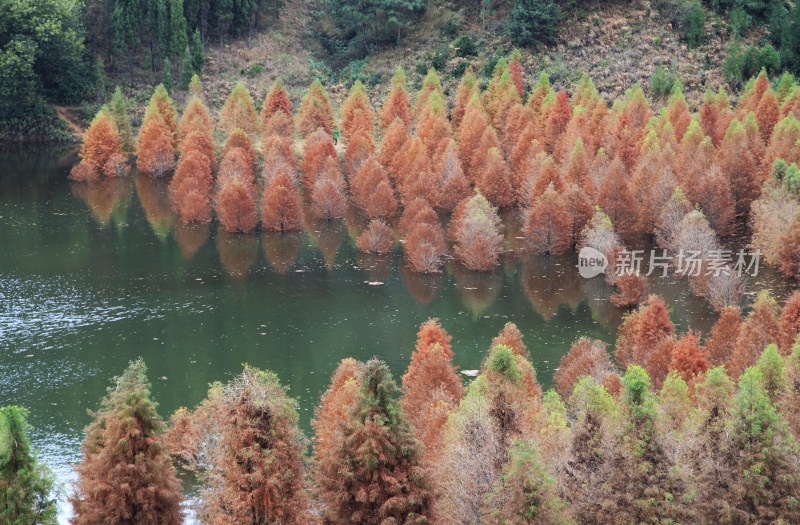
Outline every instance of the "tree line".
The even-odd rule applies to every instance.
[[[662,298],[652,296],[620,325],[613,362],[604,343],[580,337],[562,360],[554,378],[555,388],[543,393],[519,329],[509,322],[491,343],[477,377],[465,386],[453,362],[452,338],[435,318],[421,324],[408,368],[397,384],[385,363],[376,358],[361,363],[348,357],[340,362],[315,412],[310,443],[298,427],[298,405],[274,374],[248,365],[231,381],[211,383],[207,398],[192,410],[181,408],[166,421],[159,418],[141,358],[115,378],[87,430],[71,502],[74,512],[72,523],[180,523],[186,515],[177,468],[193,471],[203,483],[195,510],[203,523],[462,523],[634,523],[649,522],[742,523],[793,523],[800,520],[800,417],[800,291],[791,296],[781,309],[764,291],[745,318],[735,307],[725,311],[703,343],[693,331],[677,336]],[[30,451],[23,408],[0,408],[0,515],[14,522],[54,523],[51,476]]]
[[[556,255],[591,245],[613,262],[629,246],[653,240],[674,258],[691,252],[699,254],[700,271],[689,278],[692,291],[719,309],[741,302],[745,279],[733,271],[734,261],[726,261],[721,272],[714,271],[714,256],[741,233],[752,232],[755,246],[789,277],[800,274],[800,247],[792,241],[800,226],[799,87],[789,73],[771,82],[764,72],[752,80],[734,108],[724,91],[707,91],[699,112],[692,116],[678,84],[660,114],[653,113],[639,85],[609,107],[586,75],[571,94],[553,90],[544,72],[532,88],[523,82],[518,52],[498,62],[492,79],[482,91],[470,69],[464,74],[450,112],[435,69],[430,71],[412,105],[403,72],[399,67],[380,111],[373,109],[365,87],[356,80],[336,116],[325,88],[318,80],[311,84],[296,113],[286,90],[278,81],[266,95],[259,112],[244,84],[235,85],[215,121],[203,102],[199,78],[192,83],[193,95],[180,118],[165,87],[155,89],[135,143],[122,96],[119,92],[89,127],[73,177],[77,181],[124,174],[129,168],[127,156],[134,152],[140,174],[159,178],[172,173],[168,195],[181,222],[203,225],[215,219],[229,232],[246,234],[257,230],[285,232],[301,230],[306,220],[334,221],[344,216],[351,205],[367,224],[358,227],[358,245],[364,252],[379,254],[391,251],[399,234],[408,267],[418,273],[436,273],[451,255],[470,271],[490,271],[498,265],[506,246],[541,255]],[[611,300],[620,307],[633,307],[648,297],[643,275],[608,272],[606,278],[615,290]],[[516,210],[522,229],[508,233],[499,219],[500,210]],[[333,131],[341,127],[343,155],[334,144]],[[227,138],[218,152],[213,135],[215,129]],[[298,159],[294,145],[299,139],[302,153]],[[438,214],[451,217],[444,228]]]

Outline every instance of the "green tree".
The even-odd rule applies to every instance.
[[[165,0],[157,0],[157,13],[158,55],[159,58],[165,58],[169,56],[170,52],[171,39],[170,34],[170,23],[169,8]]]
[[[202,71],[205,60],[203,46],[199,30],[195,30],[192,37],[191,58],[192,56],[192,70],[199,75]]]
[[[330,9],[332,19],[343,34],[353,33],[351,29],[356,28],[355,37],[359,38],[366,53],[371,54],[375,42],[392,41],[399,42],[402,28],[411,26],[414,15],[425,11],[425,0],[327,0],[327,4]]]
[[[170,9],[170,49],[172,56],[177,57],[181,56],[188,45],[187,28],[187,23],[184,15],[183,0],[171,0]]]
[[[127,102],[119,86],[117,86],[111,99],[110,106],[110,114],[113,121],[117,128],[120,139],[120,145],[123,152],[127,154],[132,154],[134,149],[133,144],[133,137],[131,121],[130,117],[128,113]]]
[[[181,75],[181,87],[184,89],[188,89],[189,84],[194,73],[192,63],[192,59],[189,47],[187,46],[185,49],[184,59],[183,59]]]
[[[706,19],[705,12],[698,1],[694,1],[691,5],[690,9],[687,15],[684,32],[689,48],[692,49],[700,45],[705,35],[705,25]]]
[[[80,16],[82,4],[75,0],[3,0],[0,4],[0,113],[21,114],[42,99],[68,103],[77,101],[93,88],[91,62],[84,62],[83,26]]]
[[[560,7],[551,0],[515,0],[508,22],[508,32],[514,43],[520,46],[531,46],[537,43],[546,43],[552,40],[555,30],[555,26],[559,22],[561,15]]]
[[[57,510],[56,501],[52,497],[54,485],[54,477],[47,467],[39,464],[31,449],[26,418],[27,410],[17,406],[0,407],[0,522],[8,524],[57,524]]]
[[[163,84],[169,94],[172,94],[173,81],[172,78],[171,66],[169,58],[165,57],[164,59]]]

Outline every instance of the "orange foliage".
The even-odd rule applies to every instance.
[[[401,404],[408,420],[423,446],[422,465],[430,465],[433,459],[441,452],[443,433],[447,419],[437,416],[444,415],[456,408],[463,394],[463,387],[452,362],[453,354],[449,344],[450,336],[445,333],[440,342],[430,337],[430,332],[443,331],[436,319],[430,319],[420,327],[416,346],[406,372],[402,377],[402,391]]]
[[[410,268],[416,273],[431,273],[438,272],[446,251],[443,231],[438,222],[428,222],[420,221],[418,213],[418,220],[411,225],[404,244],[405,257]]]
[[[147,119],[139,133],[137,141],[137,166],[140,172],[152,175],[159,178],[164,176],[175,168],[175,160],[173,148],[171,144],[169,132],[162,119],[156,116],[152,118]]]
[[[291,119],[293,118],[292,107],[292,103],[285,88],[280,81],[276,81],[272,86],[263,103],[261,113],[261,118],[262,126],[266,126],[268,122],[276,113],[281,113]]]
[[[306,138],[304,146],[304,155],[300,165],[301,177],[303,186],[307,191],[311,190],[314,184],[324,171],[329,159],[338,159],[331,136],[326,131],[319,129]]]
[[[562,195],[565,205],[565,209],[569,216],[569,220],[571,236],[571,246],[574,248],[579,242],[581,233],[584,228],[594,213],[594,209],[588,196],[584,190],[575,184],[571,184],[566,187]]]
[[[255,182],[255,176],[253,170],[253,166],[250,161],[247,152],[244,148],[234,147],[225,153],[220,164],[218,176],[218,184],[222,186],[233,180],[237,180],[243,183],[246,187],[250,188]]]
[[[284,169],[277,172],[270,180],[263,194],[261,201],[261,220],[263,228],[268,231],[286,232],[300,230],[302,226],[302,213],[298,188],[292,175],[288,170]]]
[[[384,254],[390,252],[394,242],[391,229],[387,223],[380,219],[372,219],[368,226],[359,237],[357,241],[358,248],[363,252],[367,253]]]
[[[494,147],[488,150],[486,159],[483,164],[482,169],[477,181],[477,186],[485,197],[496,206],[500,208],[504,208],[512,206],[516,201],[516,196],[512,185],[511,176],[507,164],[498,148]]]
[[[190,150],[181,156],[175,175],[170,182],[169,193],[172,203],[182,221],[186,223],[205,223],[211,220],[211,193],[213,186],[213,178],[206,159],[201,152]]]
[[[215,198],[215,208],[217,216],[223,228],[229,232],[248,232],[254,229],[258,223],[258,215],[252,185],[243,179],[235,177],[220,181],[220,186]]]
[[[778,323],[778,306],[774,299],[767,293],[762,291],[757,297],[750,312],[739,328],[732,352],[726,364],[729,375],[733,378],[738,378],[746,368],[755,364],[763,351],[767,346],[780,340],[780,327]]]
[[[142,128],[147,124],[150,119],[155,118],[159,119],[164,123],[171,146],[174,148],[178,145],[178,130],[177,113],[170,97],[163,85],[158,85],[155,90],[146,109],[142,124]]]
[[[70,178],[75,181],[80,182],[89,182],[97,180],[101,174],[99,172],[86,162],[80,162],[72,167],[70,173]]]
[[[221,158],[224,160],[228,155],[230,151],[236,148],[240,148],[243,154],[250,172],[254,173],[257,158],[255,148],[252,141],[249,136],[240,129],[235,129],[229,136],[222,151]],[[222,171],[222,164],[219,169]]]
[[[367,158],[373,155],[375,151],[375,145],[371,135],[361,131],[355,131],[348,141],[344,156],[345,168],[348,178],[357,172],[362,162]]]
[[[333,160],[329,157],[325,170],[321,176],[314,182],[311,194],[312,211],[315,216],[328,220],[341,217],[344,215],[346,207],[346,198],[344,192],[344,181],[340,173]]]
[[[291,144],[287,138],[275,135],[267,138],[263,140],[263,159],[261,177],[261,181],[264,185],[268,185],[273,176],[282,170],[288,170],[292,176],[293,179],[298,180],[295,172],[296,166],[296,161]],[[282,113],[277,114],[282,115]]]
[[[530,361],[530,354],[526,346],[522,340],[522,334],[514,323],[508,322],[497,336],[493,338],[489,348],[493,348],[499,345],[503,345],[511,348],[513,354],[524,358]]]
[[[94,119],[87,130],[81,147],[80,154],[81,160],[90,166],[98,173],[102,172],[110,158],[115,155],[121,155],[120,140],[116,127],[106,111],[100,111]]]
[[[396,118],[401,120],[407,127],[411,119],[411,108],[408,94],[404,85],[394,85],[387,96],[380,114],[380,126],[385,130],[389,127]]]
[[[728,128],[717,152],[717,164],[724,176],[728,179],[732,192],[737,217],[747,216],[751,203],[759,194],[761,182],[755,158],[750,150],[745,129],[738,121],[733,120]]]
[[[448,142],[442,154],[438,164],[439,174],[439,207],[446,211],[453,211],[458,204],[469,195],[469,184],[464,174],[458,154],[457,147],[455,141],[451,139]]]
[[[433,224],[439,222],[435,212],[428,202],[423,198],[419,197],[412,200],[409,204],[404,207],[402,215],[400,219],[398,227],[401,234],[406,235],[415,222],[425,222]]]
[[[555,150],[563,132],[566,130],[567,126],[571,119],[572,111],[567,93],[563,91],[560,91],[556,94],[555,103],[547,119],[544,131],[544,138],[543,142],[547,151],[552,154]]]
[[[397,205],[388,177],[381,166],[371,155],[362,165],[351,181],[350,188],[353,198],[353,203],[363,211],[371,219],[380,218],[384,219],[394,215]]]
[[[410,139],[406,126],[399,118],[395,118],[385,132],[381,141],[378,155],[378,159],[381,164],[395,180],[399,178],[399,174],[395,166],[400,152]]]
[[[641,275],[634,273],[627,273],[623,275],[615,278],[613,282],[615,289],[610,298],[611,303],[616,307],[625,308],[631,307],[637,305],[645,298],[647,287],[646,279]]]
[[[581,378],[587,376],[595,378],[599,383],[603,384],[608,376],[616,373],[605,344],[601,341],[581,337],[572,346],[569,352],[562,357],[559,365],[553,377],[553,381],[559,394],[566,400],[572,394],[574,387]]]
[[[281,111],[279,111],[274,114],[262,124],[262,136],[266,137],[273,135],[281,137],[289,140],[293,139],[294,133],[294,119]]]
[[[374,133],[375,114],[371,106],[364,87],[358,79],[351,88],[347,98],[343,102],[341,108],[341,125],[344,142],[349,142],[357,132],[365,133],[371,138]]]
[[[520,53],[513,53],[509,65],[509,72],[511,80],[515,87],[520,97],[522,97],[524,93],[523,76],[523,72],[520,60]]]
[[[322,85],[318,80],[314,80],[302,101],[298,114],[297,128],[303,137],[307,137],[319,129],[330,135],[332,133],[334,125],[334,114],[327,93]]]
[[[561,254],[569,248],[571,240],[570,219],[563,197],[557,193],[552,184],[547,189],[534,203],[527,212],[523,232],[529,246],[536,254],[553,255]]]
[[[455,103],[451,113],[451,121],[455,129],[459,130],[468,105],[473,95],[478,93],[478,86],[471,65],[465,70],[457,89]]]
[[[198,131],[205,135],[210,136],[213,130],[211,118],[208,108],[195,95],[189,102],[181,118],[179,132],[180,141],[179,145],[182,150],[182,143],[191,132]]]
[[[213,172],[216,166],[215,149],[212,134],[199,130],[195,130],[188,134],[181,143],[180,153],[182,156],[191,151],[198,152],[205,158],[209,168]]]
[[[113,178],[123,177],[129,174],[130,170],[130,165],[129,165],[126,157],[121,153],[116,153],[109,158],[103,167],[103,172],[106,177]]]
[[[734,346],[742,321],[741,311],[739,307],[731,306],[727,306],[720,311],[719,318],[712,329],[710,336],[705,342],[705,346],[709,357],[709,361],[712,366],[719,366],[725,364],[730,358],[733,352]]]
[[[729,180],[717,170],[713,170],[703,176],[698,191],[699,195],[697,200],[711,227],[721,237],[726,237],[734,233],[735,221],[735,211],[733,197]]]
[[[775,94],[770,87],[765,92],[754,111],[763,142],[768,144],[774,128],[780,117],[780,109]]]
[[[780,335],[779,344],[779,349],[782,355],[789,355],[800,333],[800,291],[795,291],[787,300],[782,309],[779,324]]]
[[[254,135],[257,130],[257,115],[252,98],[248,90],[241,82],[237,82],[229,94],[219,115],[219,127],[227,133],[231,133],[238,128],[250,135]]]
[[[504,246],[504,239],[502,235],[502,225],[496,209],[478,192],[474,196],[463,201],[457,208],[450,225],[451,231],[450,235],[455,240],[454,253],[465,267],[474,271],[491,271],[498,263],[499,258]]]
[[[473,157],[479,153],[479,147],[482,137],[489,126],[478,96],[474,94],[466,108],[459,132],[459,155],[462,161],[465,172],[470,181],[475,181],[479,174],[473,172]]]
[[[789,228],[781,237],[779,242],[780,246],[778,250],[777,256],[780,263],[780,271],[788,277],[792,277],[796,278],[800,277],[800,217],[797,217]]]
[[[670,370],[675,370],[684,380],[687,384],[691,385],[695,383],[698,377],[711,367],[708,354],[705,350],[700,347],[699,340],[700,336],[698,332],[690,330],[678,339],[672,351],[672,357],[670,365]]]
[[[650,370],[648,364],[661,348],[665,339],[671,338],[674,332],[674,326],[669,316],[668,309],[663,299],[655,295],[650,295],[645,303],[640,306],[637,310],[627,315],[619,329],[615,352],[615,356],[620,365],[626,368],[632,364],[637,364]],[[666,377],[666,369],[662,374]]]
[[[629,189],[624,164],[616,157],[609,166],[605,176],[602,180],[599,189],[598,204],[609,217],[615,229],[623,239],[630,240],[634,234],[634,218],[631,211],[635,209],[635,204]]]

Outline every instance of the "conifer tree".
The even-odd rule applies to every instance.
[[[52,472],[44,465],[40,464],[32,450],[28,433],[29,426],[26,420],[27,410],[17,406],[0,407],[0,522],[12,524],[36,524],[55,525],[57,521],[57,505],[53,497],[55,484]]]
[[[107,162],[113,156],[121,153],[120,143],[120,139],[115,125],[110,114],[106,110],[101,110],[97,115],[88,128],[81,147],[80,155],[81,159],[99,174],[103,171]]]
[[[402,67],[398,66],[392,79],[390,91],[386,98],[380,113],[380,125],[382,129],[387,130],[395,118],[399,118],[407,127],[410,123],[411,117],[411,110],[409,96],[406,87],[406,79]]]
[[[551,254],[556,255],[560,254],[567,250],[571,242],[570,221],[563,199],[556,191],[552,182],[546,190],[527,211],[525,223],[523,229],[527,243],[535,253],[547,255]]]
[[[111,99],[110,106],[110,115],[117,129],[120,140],[120,148],[123,153],[129,155],[133,153],[134,149],[132,127],[130,117],[128,113],[127,102],[119,86],[117,86]]]
[[[164,446],[162,435],[164,424],[156,412],[156,403],[151,400],[144,362],[140,359],[131,363],[121,376],[115,379],[98,412],[93,414],[94,420],[86,429],[86,437],[82,446],[83,458],[77,468],[78,476],[74,494],[69,498],[74,510],[73,524],[120,523],[145,524],[181,524],[183,517],[180,506],[182,501],[181,484]]]
[[[496,266],[504,246],[504,239],[502,235],[502,224],[496,209],[479,191],[473,196],[463,201],[456,210],[450,225],[451,231],[450,235],[455,240],[454,253],[468,269],[478,271],[490,271]]]
[[[344,425],[343,439],[338,445],[330,463],[320,464],[321,490],[326,496],[327,510],[333,522],[361,524],[404,523],[423,523],[432,521],[432,496],[427,475],[418,464],[418,444],[398,402],[395,398],[397,388],[385,363],[373,358],[362,366],[358,374],[358,397]]]
[[[219,115],[219,125],[221,129],[227,133],[232,133],[236,128],[240,129],[250,136],[253,136],[257,130],[257,114],[255,110],[252,98],[247,88],[241,82],[237,82],[229,94]]]
[[[334,125],[334,116],[329,97],[325,89],[319,81],[315,79],[312,83],[302,101],[297,117],[297,129],[303,137],[307,137],[316,131],[319,127],[326,133],[330,135],[332,133]]]
[[[167,93],[171,95],[173,90],[173,83],[172,68],[171,63],[168,57],[165,57],[163,64],[163,85]]]

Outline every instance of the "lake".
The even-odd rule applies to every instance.
[[[246,363],[274,371],[299,400],[302,427],[308,432],[313,411],[339,360],[350,356],[363,360],[376,356],[387,362],[398,380],[407,366],[419,324],[435,316],[452,336],[456,363],[462,370],[477,369],[491,340],[509,320],[517,324],[529,348],[541,384],[548,389],[560,358],[580,335],[611,342],[624,312],[609,305],[610,290],[601,277],[585,280],[577,273],[575,254],[557,258],[527,256],[519,250],[505,253],[503,264],[490,274],[471,273],[451,261],[440,275],[420,276],[406,270],[399,243],[391,257],[362,256],[354,244],[364,222],[350,214],[346,220],[327,224],[308,222],[304,232],[296,234],[230,234],[208,227],[183,227],[170,213],[165,182],[133,177],[90,185],[69,182],[67,176],[77,157],[73,149],[24,147],[0,151],[0,405],[16,404],[29,408],[33,443],[62,483],[74,478],[70,465],[78,460],[84,429],[91,419],[86,410],[97,409],[111,378],[139,355],[145,359],[160,413],[165,418],[180,406],[193,407],[205,397],[209,382],[231,378]],[[680,332],[692,328],[707,332],[717,318],[706,302],[691,295],[684,278],[650,279],[650,290],[665,297]],[[766,286],[782,301],[791,287],[772,270],[764,267],[748,286],[748,295]],[[506,232],[510,247],[519,247],[519,225],[508,215]],[[62,520],[69,510],[62,504]]]

